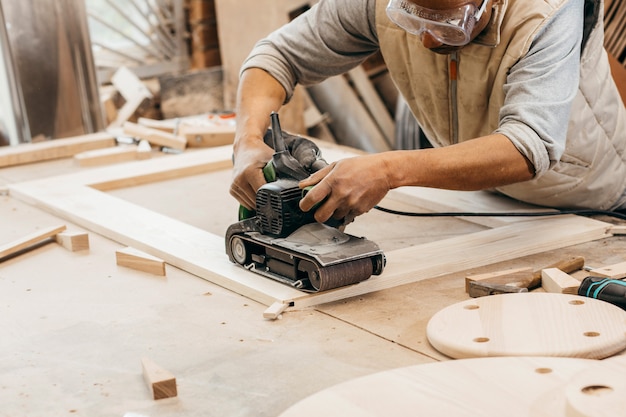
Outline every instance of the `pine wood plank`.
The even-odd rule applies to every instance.
[[[114,136],[109,133],[103,132],[90,134],[69,138],[58,139],[35,143],[21,144],[16,146],[0,147],[0,168],[49,160],[70,157],[81,152],[115,146],[116,142]]]
[[[626,262],[622,262],[616,264],[590,270],[590,274],[594,276],[610,278],[615,279],[619,279],[626,278]]]
[[[126,145],[124,146],[118,146],[109,148],[87,151],[74,155],[74,158],[80,167],[89,167],[136,160],[138,159],[138,145]]]
[[[2,245],[0,245],[0,259],[1,259],[14,254],[44,240],[54,236],[67,228],[64,224],[59,226],[51,226],[31,233],[19,239]]]
[[[125,134],[136,138],[146,140],[151,144],[157,146],[161,146],[179,150],[184,150],[187,145],[187,141],[184,139],[167,132],[157,129],[150,128],[133,122],[125,122],[123,125],[123,130]]]

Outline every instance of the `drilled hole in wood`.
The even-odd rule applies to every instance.
[[[589,331],[591,332],[586,332],[582,334],[587,337],[596,337],[600,336],[600,334],[599,332]]]
[[[613,388],[611,387],[606,386],[602,385],[590,385],[592,386],[588,386],[581,389],[581,392],[587,395],[594,396],[602,396],[610,394],[613,392]]]
[[[464,306],[465,309],[472,310],[479,309],[479,306],[474,304],[472,305],[468,305]]]
[[[552,372],[552,369],[550,368],[538,368],[534,371],[537,373],[542,374],[548,374]]]
[[[570,303],[568,304],[575,305],[582,305],[586,303],[582,300],[572,300],[568,302]]]
[[[478,337],[473,340],[473,341],[477,343],[485,343],[491,340],[487,337]]]

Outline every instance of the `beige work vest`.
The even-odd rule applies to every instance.
[[[457,64],[458,72],[455,92],[450,78],[451,56],[433,53],[390,21],[385,14],[386,0],[378,0],[376,22],[381,51],[391,76],[407,102],[424,132],[434,146],[444,146],[493,133],[499,125],[499,112],[504,102],[504,86],[509,69],[528,52],[534,35],[557,9],[569,0],[494,0],[495,6],[490,25],[475,41],[459,51]],[[565,153],[551,170],[529,181],[497,188],[500,192],[525,202],[561,208],[587,208],[607,210],[613,208],[626,188],[626,110],[611,75],[607,57],[603,45],[604,34],[601,15],[587,42],[581,61],[579,90],[574,100],[568,129]]]

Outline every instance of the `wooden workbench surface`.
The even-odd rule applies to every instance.
[[[588,265],[610,265],[626,260],[626,239],[617,236],[456,273],[283,314],[279,320],[263,320],[263,312],[267,307],[167,264],[166,278],[115,266],[115,251],[125,246],[90,231],[90,250],[73,253],[52,242],[0,263],[0,380],[1,416],[27,415],[32,416],[276,416],[297,402],[335,384],[389,369],[449,360],[428,345],[425,329],[430,317],[445,307],[468,298],[463,289],[466,272],[482,272],[526,265],[538,269],[566,256],[583,255]],[[219,235],[235,220],[237,204],[227,193],[229,177],[209,183],[201,176],[197,176],[111,191],[114,195]],[[384,251],[479,230],[481,226],[453,218],[409,219],[373,212],[359,218],[349,231],[379,242]],[[40,228],[64,223],[69,230],[84,231],[81,227],[6,195],[0,195],[0,243],[11,241]],[[155,401],[151,398],[142,376],[141,357],[148,357],[176,376],[179,391],[176,398]],[[0,186],[79,170],[70,159],[0,169]],[[208,215],[206,208],[219,205],[218,215]]]

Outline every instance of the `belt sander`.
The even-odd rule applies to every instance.
[[[267,183],[256,192],[256,211],[250,211],[240,206],[239,221],[227,229],[225,240],[226,251],[231,262],[256,273],[307,292],[318,292],[353,284],[366,280],[372,275],[381,275],[385,265],[385,255],[374,242],[347,234],[337,228],[341,223],[332,220],[324,224],[318,222],[313,218],[314,209],[304,213],[299,207],[299,202],[308,190],[299,188],[298,183],[327,164],[314,142],[301,137],[283,133],[280,127],[277,113],[271,113],[271,126],[263,140],[274,148],[275,153],[263,170]]]

